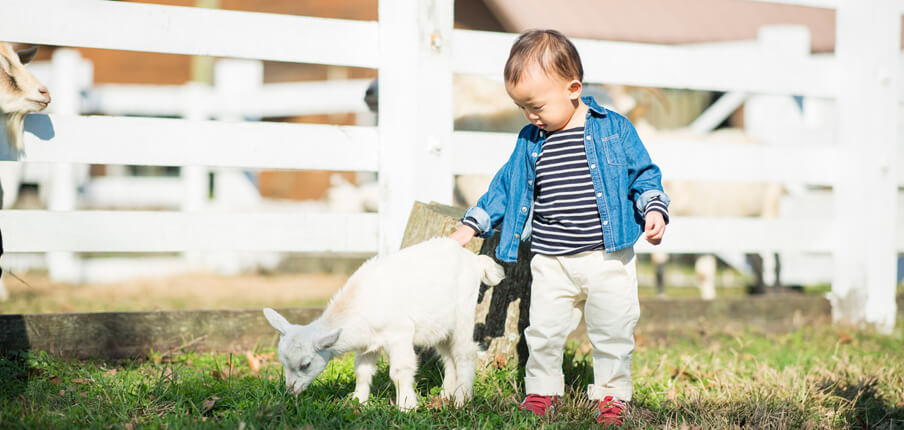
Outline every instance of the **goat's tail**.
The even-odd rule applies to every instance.
[[[484,255],[478,255],[477,257],[481,271],[481,282],[489,286],[494,286],[499,284],[505,277],[505,275],[503,267],[495,262],[491,257]]]

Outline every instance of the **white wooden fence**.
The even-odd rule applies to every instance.
[[[0,4],[0,40],[55,45],[326,64],[378,68],[380,75],[380,124],[376,127],[210,121],[187,112],[179,119],[88,117],[75,114],[73,88],[52,87],[58,114],[29,117],[23,162],[54,163],[58,176],[65,177],[68,163],[82,163],[373,171],[379,174],[382,196],[379,214],[304,214],[256,211],[223,213],[191,212],[77,211],[64,194],[49,211],[0,211],[0,222],[8,252],[260,250],[315,252],[369,252],[396,249],[413,200],[451,201],[452,174],[493,173],[508,156],[514,136],[507,134],[452,131],[452,73],[498,76],[515,35],[451,29],[453,0],[418,1],[380,0],[379,23],[114,2],[57,0],[6,0]],[[835,216],[828,220],[674,219],[662,249],[672,252],[757,251],[764,249],[835,254],[834,290],[836,318],[877,324],[884,331],[894,325],[895,254],[904,249],[904,230],[896,226],[896,189],[903,183],[896,122],[900,90],[900,5],[893,0],[825,2],[814,2],[821,7],[837,6],[837,56],[812,56],[797,49],[729,49],[718,45],[668,46],[585,40],[575,41],[585,63],[586,81],[723,91],[739,94],[797,95],[838,101],[836,141],[815,141],[805,136],[786,136],[794,145],[754,147],[676,142],[646,142],[651,153],[669,178],[726,181],[779,181],[831,185],[836,191]],[[814,0],[780,1],[811,6]],[[41,26],[22,17],[41,17]]]

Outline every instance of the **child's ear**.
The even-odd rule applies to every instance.
[[[576,100],[580,98],[582,91],[582,83],[577,80],[572,80],[568,85],[568,89],[571,100]]]

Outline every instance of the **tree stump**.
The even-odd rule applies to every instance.
[[[529,246],[520,246],[518,262],[514,263],[499,262],[504,268],[506,276],[505,281],[494,287],[481,285],[475,318],[474,339],[479,345],[478,361],[484,366],[496,365],[501,366],[511,359],[516,359],[522,366],[527,357],[526,345],[522,339],[522,334],[528,323],[531,276],[529,264]],[[444,205],[433,202],[429,204],[415,201],[402,241],[403,248],[437,236],[447,236],[460,226],[460,220],[464,213],[464,209]],[[468,244],[467,249],[480,254],[487,255],[495,259],[495,249],[499,242],[499,233],[486,240],[476,237]]]

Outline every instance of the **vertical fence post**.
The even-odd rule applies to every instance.
[[[835,274],[832,286],[833,314],[834,320],[860,324],[874,324],[878,330],[889,334],[894,328],[896,310],[895,296],[896,280],[896,236],[897,160],[898,58],[900,54],[901,12],[897,0],[878,0],[867,2],[856,0],[839,0],[836,18],[836,54],[841,72],[840,90],[838,99],[839,141],[845,153],[844,161],[835,190],[838,244],[835,254]]]
[[[53,73],[52,83],[53,87],[53,111],[59,115],[78,115],[80,111],[80,56],[77,50],[70,49],[58,49],[53,54],[51,61]],[[76,204],[76,195],[75,172],[72,163],[64,162],[52,163],[50,170],[49,192],[47,202],[49,211],[74,211]],[[81,267],[73,252],[68,252],[55,251],[47,253],[48,272],[51,280],[55,282],[69,282],[76,283],[81,281]]]
[[[183,185],[183,192],[181,210],[187,212],[195,212],[203,210],[206,206],[209,198],[208,170],[205,166],[194,165],[190,166],[181,166],[180,174]],[[202,121],[207,119],[208,115],[207,97],[209,93],[209,86],[198,82],[192,82],[185,85],[183,95],[184,111],[183,116],[185,120],[194,121]],[[187,251],[183,255],[188,266],[195,270],[203,268],[202,254],[198,251]]]
[[[453,0],[379,0],[380,61],[379,66],[379,124],[380,144],[379,179],[381,195],[379,252],[383,253],[398,249],[407,218],[415,200],[433,200],[447,204],[451,202],[453,181],[451,173],[452,99],[451,47],[453,22]]]

